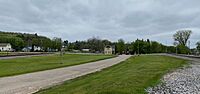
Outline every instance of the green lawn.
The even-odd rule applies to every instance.
[[[19,58],[3,60],[0,60],[0,77],[7,76],[15,75],[20,74],[27,73],[44,70],[57,68],[81,64],[90,62],[100,60],[110,58],[115,56],[107,55],[85,55],[71,54],[67,54],[63,56],[63,58],[62,59],[59,55],[45,56],[37,56],[31,57]],[[61,63],[62,62],[64,63]]]
[[[11,53],[9,52],[0,52],[0,56],[10,55],[9,54]]]
[[[145,89],[151,86],[153,86],[159,83],[163,75],[171,70],[175,69],[176,68],[181,67],[185,64],[187,64],[187,61],[180,59],[164,56],[140,56],[138,57],[132,57],[130,58],[126,61],[110,68],[108,68],[100,72],[99,72],[85,76],[72,80],[67,81],[61,85],[60,85],[38,92],[38,94],[143,94],[145,93]]]

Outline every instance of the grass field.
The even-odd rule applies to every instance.
[[[5,56],[10,54],[10,52],[0,52],[0,56]]]
[[[71,54],[67,54],[63,56],[63,58],[62,59],[59,55],[45,56],[37,56],[31,57],[19,58],[3,60],[0,60],[0,77],[9,76],[14,75],[27,73],[44,70],[57,68],[81,64],[90,62],[100,60],[110,58],[115,56],[103,55],[85,55]],[[62,62],[64,63],[61,63]]]
[[[85,76],[72,80],[67,81],[61,85],[56,86],[42,91],[38,92],[38,94],[142,94],[146,93],[145,89],[151,86],[153,86],[159,83],[163,75],[171,70],[182,66],[187,63],[187,61],[180,59],[164,56],[140,56],[138,57],[132,57],[122,63],[121,63],[110,68],[108,68],[100,72],[99,72]]]

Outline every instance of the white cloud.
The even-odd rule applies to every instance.
[[[194,47],[196,42],[200,39],[199,28],[200,20],[200,16],[197,16],[200,14],[199,5],[200,1],[198,0],[181,0],[17,0],[0,0],[0,30],[7,31],[13,31],[24,32],[37,33],[51,37],[62,37],[63,39],[67,39],[71,41],[79,40],[83,40],[89,38],[93,36],[98,36],[101,38],[106,38],[115,41],[120,38],[130,41],[140,38],[156,40],[163,43],[172,44],[173,40],[172,36],[177,30],[187,28],[193,30],[193,34],[191,38],[192,46]]]

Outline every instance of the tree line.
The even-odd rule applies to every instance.
[[[48,49],[58,49],[59,52],[63,46],[64,47],[66,51],[71,51],[76,50],[89,49],[90,52],[95,53],[103,53],[104,51],[104,47],[108,45],[112,46],[114,48],[115,52],[115,53],[122,54],[141,54],[160,53],[170,53],[187,54],[192,53],[190,47],[187,45],[189,41],[188,41],[193,31],[189,30],[178,30],[173,36],[174,40],[174,44],[173,46],[169,46],[163,45],[163,44],[156,41],[153,41],[149,39],[138,39],[131,42],[126,42],[122,39],[120,39],[116,42],[112,42],[106,39],[101,39],[97,37],[93,37],[88,39],[89,40],[81,41],[70,42],[67,40],[63,41],[61,40],[63,39],[54,37],[56,38],[51,39],[44,36],[39,36],[36,34],[17,33],[7,32],[0,32],[0,43],[11,43],[13,49],[17,51],[21,51],[24,47],[30,47],[37,46],[41,47],[45,50],[43,51],[48,51]],[[200,41],[196,44],[197,46],[195,50],[196,51],[200,52]]]
[[[93,52],[103,53],[104,49],[105,46],[108,45],[115,45],[115,42],[111,42],[111,41],[104,39],[106,40],[101,40],[100,38],[92,37],[94,38],[89,38],[89,39],[85,41],[81,41],[69,42],[69,44],[67,40],[65,41],[64,42],[64,46],[65,46],[67,51],[78,50],[87,49],[91,50],[89,51],[91,52],[95,53]]]
[[[77,41],[68,43],[68,40],[67,43],[67,51],[77,50],[86,49],[90,49],[90,52],[94,52],[103,53],[103,50],[106,45],[110,45],[114,47],[116,53],[121,54],[142,54],[159,53],[169,53],[186,54],[191,54],[192,52],[191,48],[187,45],[188,43],[188,41],[192,33],[192,31],[190,30],[178,30],[173,36],[174,40],[174,44],[173,46],[169,46],[163,45],[163,44],[156,41],[153,41],[149,39],[143,40],[145,39],[138,39],[134,41],[126,43],[123,39],[120,39],[116,42],[112,42],[108,40],[103,40],[94,37],[89,39],[85,41]],[[197,43],[197,48],[196,48],[200,53],[200,42]]]
[[[76,50],[89,49],[90,51],[91,52],[102,53],[104,52],[104,48],[107,44],[108,45],[112,46],[115,50],[116,53],[123,54],[137,54],[135,53],[143,54],[158,53],[162,53],[166,52],[167,49],[169,53],[170,52],[175,52],[175,47],[170,46],[166,46],[158,42],[154,41],[150,41],[149,39],[145,40],[141,39],[142,40],[138,39],[130,43],[126,43],[123,39],[119,39],[118,42],[112,42],[108,40],[102,40],[98,38],[93,37],[85,41],[80,41],[70,42],[66,44],[65,45],[67,49],[65,50],[69,51]]]
[[[51,39],[44,36],[39,36],[36,34],[19,33],[8,32],[4,32],[0,31],[0,43],[9,43],[13,46],[11,47],[17,51],[21,51],[24,47],[32,47],[37,46],[42,47],[44,51],[48,51],[48,49],[56,49],[60,50],[61,46],[62,46],[62,42],[61,38],[55,38]],[[33,50],[32,48],[31,50]]]

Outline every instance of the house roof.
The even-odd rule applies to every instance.
[[[0,47],[7,47],[5,46],[10,45],[10,43],[0,43]]]
[[[110,45],[106,45],[105,48],[110,48],[115,49],[115,47]]]

